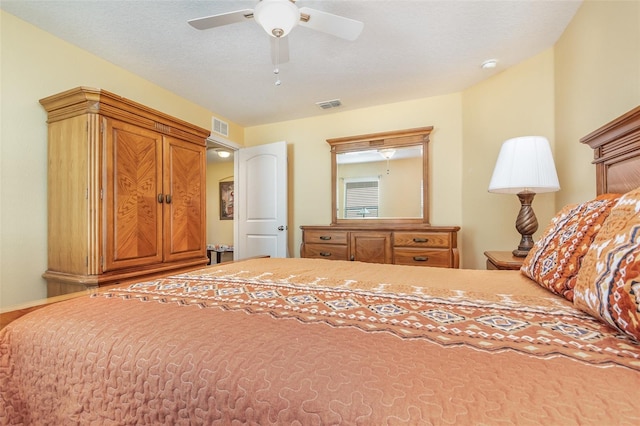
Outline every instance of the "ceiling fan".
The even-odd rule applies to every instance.
[[[189,20],[190,25],[199,30],[204,30],[254,19],[271,37],[271,52],[272,62],[276,65],[289,61],[289,52],[287,35],[295,26],[299,25],[336,36],[351,41],[357,39],[364,26],[363,22],[306,7],[298,8],[295,4],[295,0],[260,0],[254,9],[245,9]]]

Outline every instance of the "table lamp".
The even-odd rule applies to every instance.
[[[489,186],[488,191],[494,193],[517,194],[521,204],[520,210],[516,220],[516,229],[521,235],[521,239],[517,249],[512,252],[514,256],[525,257],[533,246],[533,235],[538,229],[537,219],[531,205],[536,193],[553,192],[558,191],[560,188],[553,158],[548,140],[544,137],[538,136],[524,136],[510,139],[504,142],[501,148]]]

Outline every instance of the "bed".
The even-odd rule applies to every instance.
[[[636,336],[640,287],[640,249],[633,238],[620,256],[620,230],[637,222],[640,175],[640,106],[580,140],[594,149],[597,175],[598,198],[562,209],[545,231],[520,271],[460,270],[310,259],[252,259],[213,266],[178,275],[115,286],[65,300],[3,314],[13,321],[0,331],[0,424],[548,424],[640,424],[637,393],[640,388],[640,334]],[[576,223],[585,226],[565,258],[550,266],[550,258],[567,250],[558,243]]]

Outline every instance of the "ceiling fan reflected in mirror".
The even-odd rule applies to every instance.
[[[288,35],[295,26],[299,25],[339,37],[351,41],[357,39],[365,26],[362,22],[352,19],[306,7],[297,8],[294,0],[260,0],[254,9],[245,9],[189,20],[190,25],[199,30],[203,30],[232,24],[254,19],[271,37],[271,55],[272,61],[276,66],[274,73],[278,73],[277,65],[289,61]]]

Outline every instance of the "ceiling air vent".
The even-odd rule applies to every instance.
[[[327,109],[339,107],[342,105],[340,100],[339,99],[335,99],[333,100],[318,102],[315,104],[319,106],[319,107],[323,109]]]
[[[213,117],[213,121],[212,126],[213,132],[217,133],[224,136],[228,136],[228,123],[225,122],[217,118]]]

